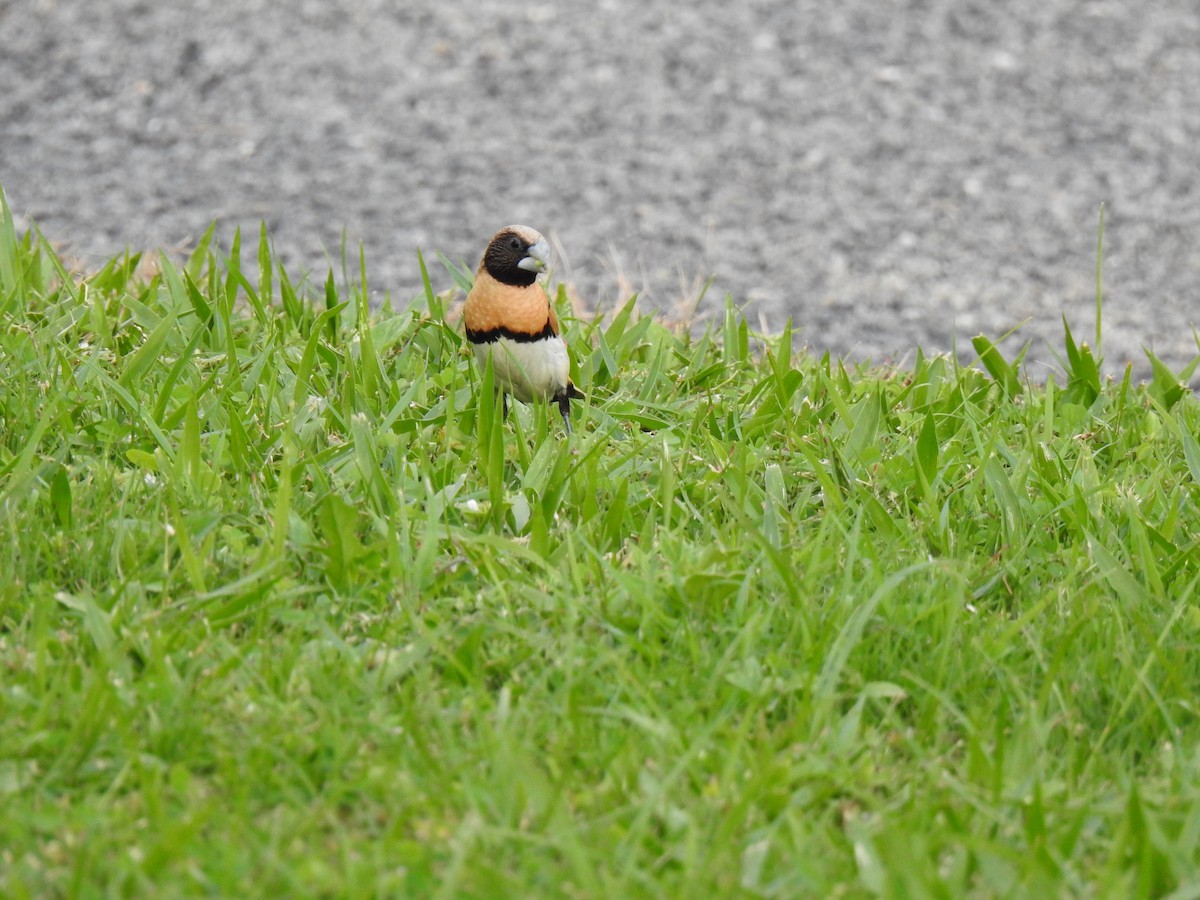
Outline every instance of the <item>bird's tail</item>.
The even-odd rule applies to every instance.
[[[554,398],[558,404],[560,413],[564,421],[567,432],[570,434],[572,430],[570,420],[570,399],[585,399],[585,395],[576,388],[573,383],[568,380],[566,387]]]

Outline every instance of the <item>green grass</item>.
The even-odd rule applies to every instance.
[[[626,306],[600,321],[566,320],[584,402],[568,439],[554,410],[518,405],[505,422],[433,289],[399,312],[368,310],[365,266],[342,284],[296,285],[265,251],[252,263],[213,252],[208,234],[184,265],[125,255],[84,278],[69,272],[39,235],[19,235],[5,206],[0,250],[0,896],[442,896],[447,897],[1200,896],[1200,445],[1200,407],[1162,362],[1148,386],[1103,379],[1093,350],[1064,333],[1064,375],[1032,386],[989,340],[978,337],[979,369],[920,354],[908,370],[856,368],[792,352],[793,334],[759,337],[732,305],[701,335],[670,330]]]

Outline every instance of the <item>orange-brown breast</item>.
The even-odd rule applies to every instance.
[[[475,283],[466,300],[463,312],[464,326],[471,331],[487,331],[502,327],[517,332],[537,334],[544,330],[548,320],[554,332],[558,334],[558,324],[542,286],[537,283],[527,286],[506,285],[494,278],[481,266],[476,275]]]

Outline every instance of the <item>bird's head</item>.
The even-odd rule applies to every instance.
[[[505,284],[524,286],[532,284],[539,273],[545,271],[549,261],[549,245],[543,236],[534,229],[519,225],[511,225],[495,234],[489,243],[483,257],[484,268],[492,277]]]

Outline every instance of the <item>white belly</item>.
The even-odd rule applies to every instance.
[[[486,365],[487,354],[492,353],[493,369],[497,385],[523,402],[529,402],[535,399],[550,399],[566,387],[569,376],[569,360],[566,345],[560,336],[529,342],[519,342],[503,337],[492,343],[475,345],[473,349],[481,366]]]

